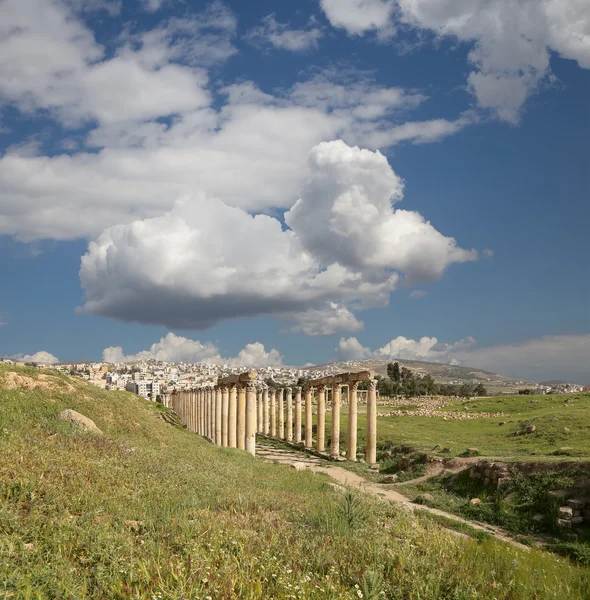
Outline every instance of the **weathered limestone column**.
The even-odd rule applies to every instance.
[[[313,388],[307,388],[305,395],[305,447],[311,450],[313,442],[312,407]]]
[[[253,456],[255,456],[256,430],[257,420],[257,390],[254,382],[248,382],[246,389],[246,406],[245,439],[245,450]]]
[[[213,442],[215,442],[215,426],[216,422],[215,415],[215,392],[213,388],[209,388],[208,393],[209,391],[209,401],[210,423],[210,434],[209,439]]]
[[[318,388],[317,415],[317,450],[321,452],[325,451],[325,386],[321,384]]]
[[[237,448],[237,384],[231,384],[229,391],[229,404],[228,427],[228,446],[231,448]]]
[[[269,419],[269,392],[266,386],[263,391],[262,401],[263,409],[263,429],[262,434],[269,435],[270,428]]]
[[[277,437],[277,429],[276,406],[276,389],[272,388],[270,391],[270,437]]]
[[[334,458],[340,456],[340,419],[341,397],[341,384],[333,384],[332,389],[332,412],[331,435],[331,454]]]
[[[285,438],[285,426],[284,403],[284,391],[282,387],[277,392],[278,418],[278,438],[284,440]]]
[[[221,425],[221,444],[224,448],[228,446],[229,404],[229,394],[227,386],[223,386],[221,389],[222,400],[221,419],[222,420]]]
[[[369,464],[376,464],[377,412],[377,381],[373,379],[374,380],[369,381],[367,403],[367,423],[366,446],[366,462]]]
[[[221,446],[222,442],[222,395],[221,390],[219,386],[215,386],[215,440],[215,445]]]
[[[199,388],[199,435],[205,435],[205,404],[203,401],[203,388]]]
[[[263,433],[263,408],[262,395],[263,393],[261,387],[257,391],[257,422],[256,433]]]
[[[208,440],[209,436],[209,432],[210,422],[209,417],[208,394],[208,388],[203,388],[203,395],[204,417],[204,432],[203,434]]]
[[[295,418],[294,425],[295,429],[294,434],[294,439],[295,443],[301,443],[302,408],[302,388],[298,386],[295,389]]]
[[[238,385],[237,408],[237,445],[238,449],[245,450],[246,434],[246,389],[244,385],[240,384]]]
[[[203,387],[203,434],[207,439],[209,436],[209,408],[208,403],[207,388]]]
[[[356,461],[357,445],[357,432],[358,414],[357,393],[359,382],[355,382],[348,385],[348,401],[349,405],[348,426],[347,458],[351,461]]]
[[[286,391],[285,399],[286,405],[286,440],[292,443],[293,439],[293,409],[292,388],[287,386]]]
[[[197,430],[197,417],[199,409],[199,407],[197,401],[197,391],[195,388],[193,391],[193,430],[196,434]]]

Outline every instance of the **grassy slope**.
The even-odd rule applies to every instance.
[[[504,417],[463,420],[445,420],[441,417],[379,417],[378,422],[378,441],[390,440],[398,444],[410,445],[421,450],[431,450],[436,445],[451,448],[451,455],[458,455],[470,447],[477,447],[481,455],[494,457],[535,458],[559,454],[562,461],[564,456],[590,458],[590,393],[574,394],[538,396],[505,396],[493,398],[480,398],[467,404],[469,412],[505,413]],[[359,421],[360,432],[359,441],[364,445],[364,431],[366,426],[365,407],[361,406]],[[536,430],[533,434],[521,435],[522,424],[534,423]],[[464,405],[459,400],[445,409],[451,411],[464,411]],[[347,430],[346,406],[343,409],[341,431],[344,436]],[[394,409],[380,405],[377,412],[387,412]],[[499,426],[500,421],[505,421],[507,425]]]
[[[164,409],[128,394],[102,391],[64,378],[45,390],[2,389],[8,369],[0,366],[0,598],[102,598],[109,599],[182,598],[241,599],[266,598],[358,598],[360,589],[365,598],[418,599],[582,599],[590,596],[590,571],[543,553],[521,551],[490,541],[461,540],[431,522],[365,497],[347,497],[333,490],[320,476],[262,463],[242,452],[216,448],[191,433],[165,423],[157,414]],[[93,419],[106,435],[99,437],[78,433],[56,418],[63,408],[72,408]],[[21,376],[39,378],[37,370],[16,369]]]

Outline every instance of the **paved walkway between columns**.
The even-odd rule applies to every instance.
[[[385,501],[396,503],[409,510],[416,511],[423,511],[450,519],[457,522],[466,524],[475,529],[487,532],[500,540],[524,549],[529,549],[529,547],[517,542],[500,529],[489,525],[477,523],[447,512],[424,505],[416,504],[392,488],[392,484],[379,484],[368,481],[362,476],[347,469],[307,453],[280,446],[276,443],[257,438],[256,451],[256,456],[266,461],[290,466],[298,470],[309,470],[313,472],[326,474],[337,482],[336,488],[346,485],[375,496]],[[419,479],[424,480],[433,475],[429,475]],[[454,533],[459,532],[448,529]],[[466,538],[465,534],[460,534]]]

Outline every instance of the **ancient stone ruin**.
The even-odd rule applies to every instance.
[[[349,406],[346,458],[352,461],[357,461],[358,395],[359,382],[368,382],[367,399],[366,463],[376,464],[377,384],[372,371],[339,374],[310,381],[304,390],[300,387],[285,387],[271,388],[264,384],[257,383],[257,371],[251,370],[240,374],[220,378],[215,386],[204,385],[190,390],[163,395],[163,403],[177,413],[186,427],[220,446],[241,449],[255,455],[256,433],[292,443],[310,450],[325,452],[326,408],[331,407],[331,430],[329,455],[340,459],[340,412],[343,399]],[[317,415],[316,437],[314,441],[313,413]]]

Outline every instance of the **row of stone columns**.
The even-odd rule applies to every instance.
[[[342,401],[342,388],[347,386],[349,410],[346,458],[354,462],[357,458],[358,405],[357,396],[359,380],[347,382],[343,375],[333,379],[331,384],[321,383],[314,387],[307,388],[304,393],[301,387],[269,388],[255,385],[255,372],[239,375],[223,379],[215,386],[209,386],[165,396],[165,401],[180,417],[187,428],[221,446],[245,450],[255,456],[256,433],[303,445],[307,449],[314,449],[313,430],[313,410],[314,398],[317,392],[316,404],[317,422],[315,450],[325,452],[326,395],[331,390],[331,433],[330,454],[335,457],[340,456],[340,412]],[[366,462],[376,463],[376,382],[372,377],[368,380],[367,407]]]

